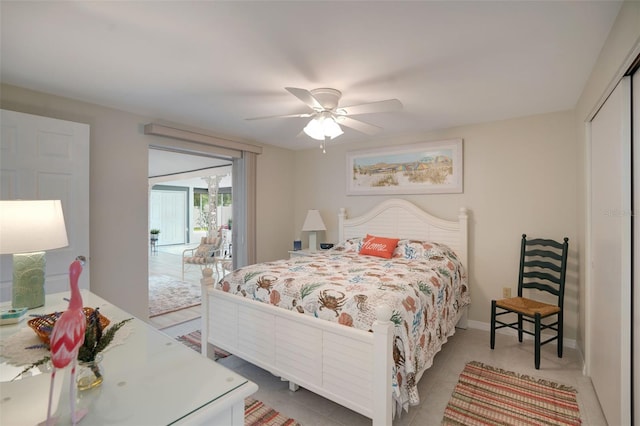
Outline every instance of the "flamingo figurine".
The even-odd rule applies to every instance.
[[[85,259],[83,256],[78,256],[71,264],[69,270],[71,295],[68,308],[56,321],[50,336],[50,348],[53,367],[51,378],[46,426],[50,426],[54,423],[51,417],[52,400],[56,370],[64,368],[71,363],[72,365],[70,387],[71,419],[73,426],[85,415],[87,411],[75,413],[76,399],[76,386],[75,379],[78,351],[84,341],[86,325],[86,319],[83,309],[83,302],[78,283]]]

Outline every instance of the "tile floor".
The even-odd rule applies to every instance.
[[[575,387],[578,391],[578,399],[583,425],[597,426],[606,424],[590,380],[581,374],[582,364],[575,349],[565,349],[563,359],[557,358],[554,346],[550,345],[543,349],[541,370],[533,368],[533,348],[531,342],[519,344],[516,337],[497,335],[496,350],[489,349],[489,332],[477,329],[458,330],[435,359],[434,364],[424,375],[419,384],[421,403],[394,421],[392,425],[426,426],[440,424],[444,410],[461,372],[467,362],[474,360],[515,372],[549,380]],[[288,391],[288,382],[283,382],[275,376],[236,357],[233,356],[217,361],[260,385],[255,397],[301,422],[304,426],[371,425],[369,419],[301,388],[296,392]]]
[[[580,355],[575,349],[565,348],[563,359],[557,358],[554,345],[550,344],[542,348],[541,370],[535,370],[533,363],[533,348],[531,340],[520,344],[515,336],[500,334],[496,335],[496,350],[489,349],[489,331],[470,328],[466,330],[459,329],[435,358],[433,366],[427,370],[419,383],[420,404],[403,413],[401,417],[394,420],[393,426],[427,426],[440,424],[444,410],[459,376],[466,363],[475,360],[497,367],[575,387],[578,391],[578,399],[583,426],[606,426],[606,422],[589,378],[582,375],[582,361]],[[264,370],[233,356],[217,361],[254,382],[260,387],[255,397],[285,414],[296,419],[304,426],[346,426],[371,425],[370,419],[301,388],[296,392],[289,391],[288,384]],[[200,329],[200,318],[162,330],[175,337]]]

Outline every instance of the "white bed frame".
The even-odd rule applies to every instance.
[[[296,390],[298,385],[372,419],[374,426],[391,425],[393,416],[391,379],[393,362],[392,349],[393,326],[389,319],[392,313],[382,309],[372,328],[372,333],[325,321],[203,286],[202,321],[203,354],[208,356],[211,349],[207,343],[217,346],[290,382],[290,389]],[[468,272],[467,210],[461,207],[457,221],[448,221],[432,216],[406,200],[389,198],[362,216],[348,219],[344,208],[339,210],[339,242],[347,238],[364,236],[368,233],[381,236],[435,241],[447,244],[457,253]],[[466,329],[466,308],[461,314],[457,325]]]

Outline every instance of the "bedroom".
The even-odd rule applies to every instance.
[[[294,239],[299,238],[305,213],[310,208],[320,209],[328,229],[326,239],[335,242],[338,207],[346,207],[354,214],[360,214],[378,202],[378,197],[349,197],[344,194],[344,158],[349,150],[460,137],[465,141],[465,186],[463,194],[404,196],[434,214],[452,219],[459,207],[465,206],[471,210],[471,279],[477,286],[470,319],[483,323],[488,323],[488,300],[501,294],[502,283],[515,275],[518,238],[523,231],[550,235],[565,234],[574,242],[573,285],[568,291],[568,299],[573,299],[566,325],[566,337],[580,347],[584,345],[584,302],[579,299],[583,264],[584,240],[584,171],[583,120],[616,72],[638,37],[637,4],[624,4],[628,19],[620,16],[610,42],[575,108],[505,120],[484,122],[378,139],[372,143],[364,140],[330,146],[325,156],[314,149],[292,150],[265,145],[258,161],[257,221],[256,250],[258,262],[285,257]],[[145,196],[147,189],[145,172],[149,137],[141,133],[140,126],[156,117],[134,114],[72,99],[80,96],[70,91],[65,97],[7,84],[3,76],[2,108],[91,124],[91,257],[101,260],[92,267],[91,287],[107,298],[122,301],[122,307],[142,317],[146,308],[144,289],[121,284],[129,281],[144,282],[146,275],[147,237]],[[551,190],[537,186],[539,178],[536,162],[545,164],[545,177],[557,185]],[[534,200],[538,198],[550,199],[560,207],[550,212]],[[124,217],[116,212],[124,204],[130,210]],[[130,250],[120,250],[125,240]],[[504,271],[496,265],[506,265]]]

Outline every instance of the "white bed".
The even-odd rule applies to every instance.
[[[393,417],[392,396],[392,350],[393,324],[387,320],[391,315],[388,309],[381,308],[377,320],[372,327],[373,333],[303,315],[208,287],[203,289],[203,331],[203,353],[208,347],[207,342],[226,350],[289,381],[293,391],[298,385],[373,419],[373,425],[390,425]],[[468,274],[468,232],[466,208],[460,209],[457,221],[448,221],[432,216],[406,200],[392,199],[383,202],[362,216],[348,219],[344,208],[339,213],[339,241],[371,234],[390,237],[432,241],[445,244],[454,250]],[[466,327],[466,307],[456,314],[459,327]]]

